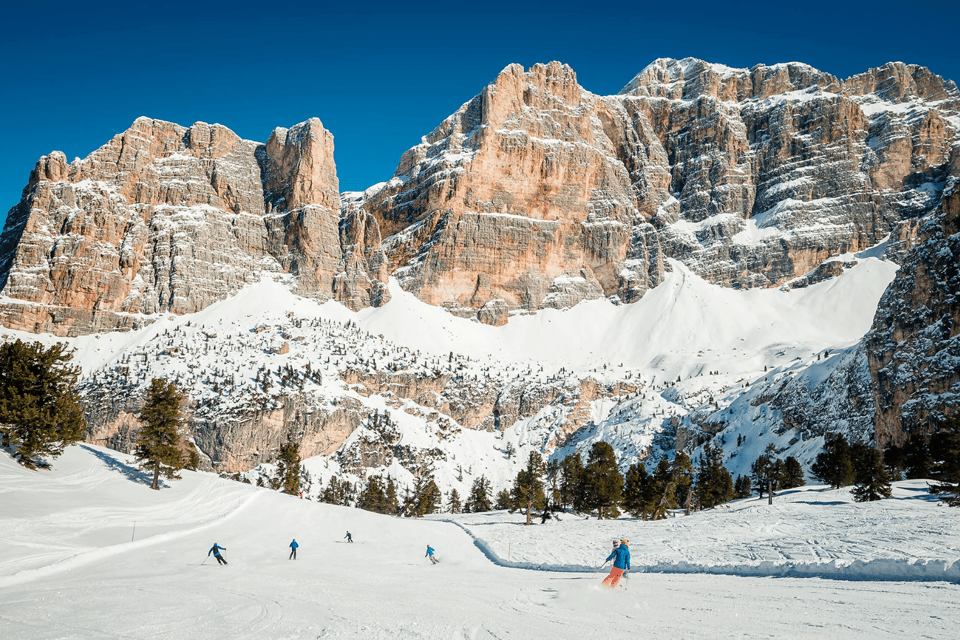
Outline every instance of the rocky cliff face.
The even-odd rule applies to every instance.
[[[882,298],[871,331],[865,339],[876,404],[874,423],[877,441],[901,443],[912,434],[926,435],[937,430],[944,419],[960,411],[960,191],[957,179],[951,177],[947,185],[941,211],[920,226],[920,241],[907,255],[895,279]]]
[[[141,117],[127,130],[84,159],[68,163],[59,151],[41,158],[31,175],[22,200],[10,213],[0,244],[0,284],[4,297],[0,315],[6,327],[68,336],[139,325],[161,311],[182,314],[197,311],[227,296],[265,271],[286,271],[296,275],[297,291],[319,297],[332,295],[332,281],[342,256],[339,238],[339,198],[331,136],[315,118],[288,130],[277,128],[266,145],[243,140],[223,126],[198,123],[189,128]]]
[[[242,140],[224,127],[199,123],[189,128],[144,118],[85,159],[70,163],[58,152],[40,159],[0,241],[0,283],[5,297],[0,316],[7,327],[72,335],[137,325],[158,312],[186,313],[205,307],[267,271],[291,272],[299,295],[338,299],[354,309],[385,303],[390,275],[423,300],[488,324],[503,325],[511,313],[572,306],[581,300],[603,297],[631,303],[661,281],[667,257],[679,259],[709,281],[737,287],[774,286],[810,272],[831,256],[872,246],[889,234],[910,239],[917,219],[938,207],[960,125],[960,96],[954,84],[919,66],[892,63],[844,80],[797,63],[734,69],[693,59],[659,59],[643,70],[616,96],[597,96],[582,88],[568,65],[507,66],[491,84],[402,156],[394,178],[361,194],[339,195],[331,136],[316,119],[272,133],[265,145]]]
[[[555,63],[524,69],[512,64],[486,89],[405,154],[393,179],[367,198],[362,207],[378,221],[387,254],[402,285],[428,302],[499,325],[510,311],[570,306],[581,300],[606,296],[630,303],[661,280],[664,258],[678,258],[708,280],[738,287],[772,286],[805,274],[831,256],[866,248],[938,206],[949,165],[950,147],[958,140],[960,96],[955,86],[921,67],[893,63],[844,81],[800,63],[733,69],[692,59],[660,59],[648,66],[616,96],[598,97],[580,87],[571,68]]]

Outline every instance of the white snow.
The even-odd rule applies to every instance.
[[[656,638],[954,638],[960,618],[956,585],[958,510],[941,507],[923,497],[917,484],[901,484],[894,500],[855,506],[844,493],[813,488],[776,498],[772,507],[754,500],[721,510],[650,523],[629,519],[599,522],[567,516],[561,522],[524,528],[521,516],[501,512],[411,520],[328,506],[190,471],[158,493],[148,489],[123,454],[86,445],[69,448],[50,471],[29,472],[0,454],[0,539],[0,637],[24,640],[47,638],[175,638],[182,640],[325,638]],[[602,590],[599,569],[614,537],[629,537],[633,569],[624,589]],[[790,565],[785,576],[804,575],[802,567],[817,567],[817,578],[755,577],[750,574],[779,575],[771,568]],[[206,553],[216,541],[230,565],[221,568]],[[441,563],[432,567],[423,556],[427,543],[435,548]],[[300,545],[297,560],[288,560],[288,545],[295,537]],[[559,571],[510,568],[495,564],[553,568]],[[865,566],[884,582],[866,581]],[[713,570],[731,575],[670,573]],[[356,543],[342,541],[349,529]]]

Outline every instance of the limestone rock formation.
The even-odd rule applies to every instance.
[[[299,291],[320,297],[332,296],[332,280],[340,262],[338,185],[333,160],[333,138],[315,118],[289,130],[277,129],[266,146],[241,139],[223,126],[198,123],[189,128],[141,117],[131,127],[86,158],[69,163],[59,151],[42,158],[33,171],[20,203],[11,210],[0,243],[0,287],[4,296],[0,317],[7,328],[72,335],[137,326],[161,311],[181,314],[197,311],[259,278],[262,272],[287,271],[296,275]]]
[[[921,225],[920,242],[908,254],[895,279],[882,298],[871,330],[865,339],[876,404],[874,423],[877,441],[901,443],[912,434],[926,435],[937,430],[944,419],[960,411],[960,182],[952,176],[947,185],[941,211]]]

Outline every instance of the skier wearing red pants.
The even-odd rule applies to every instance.
[[[603,580],[603,585],[613,588],[617,586],[624,572],[630,569],[630,555],[627,539],[622,539],[619,544],[605,561],[607,562],[613,559],[614,563],[609,575]]]

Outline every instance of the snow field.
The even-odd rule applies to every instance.
[[[6,456],[0,456],[0,490],[4,496],[0,527],[5,562],[0,587],[0,637],[33,640],[43,638],[174,638],[178,640],[330,638],[387,639],[578,638],[955,638],[960,594],[956,585],[944,582],[875,582],[712,575],[635,574],[624,589],[610,591],[599,588],[600,574],[509,569],[493,565],[462,529],[445,522],[393,518],[308,501],[198,473],[184,472],[184,479],[157,493],[128,476],[130,458],[104,448],[72,447],[46,472],[26,472]],[[463,525],[484,533],[495,547],[506,537],[531,558],[548,550],[558,562],[598,565],[605,556],[612,536],[630,535],[636,564],[644,554],[632,521],[573,521],[530,527],[518,524],[520,517],[495,513],[456,517]],[[705,526],[662,531],[661,540],[713,550],[719,561],[741,562],[735,553],[725,558],[723,539],[745,546],[765,547],[763,527],[778,523],[766,536],[787,540],[801,536],[815,506],[797,499],[796,510],[752,521],[759,509],[744,505],[732,527],[703,513],[686,520],[706,520]],[[12,536],[48,547],[71,543],[82,528],[86,547],[99,555],[82,565],[34,557],[28,564],[15,562],[21,552],[5,550]],[[907,498],[917,520],[928,524],[907,529],[908,518],[891,519],[888,526],[933,547],[951,521],[932,520],[936,506]],[[147,536],[134,548],[119,523],[132,515],[145,519]],[[216,540],[230,565],[222,568],[205,555]],[[442,563],[432,567],[423,556],[428,543],[435,547]],[[300,544],[298,561],[288,560],[288,544],[294,536]],[[73,513],[80,508],[87,516],[78,526]],[[841,538],[833,547],[840,556],[847,547]],[[354,545],[341,541],[347,529],[354,535]],[[538,540],[531,554],[523,536]],[[672,528],[684,519],[665,521]]]

